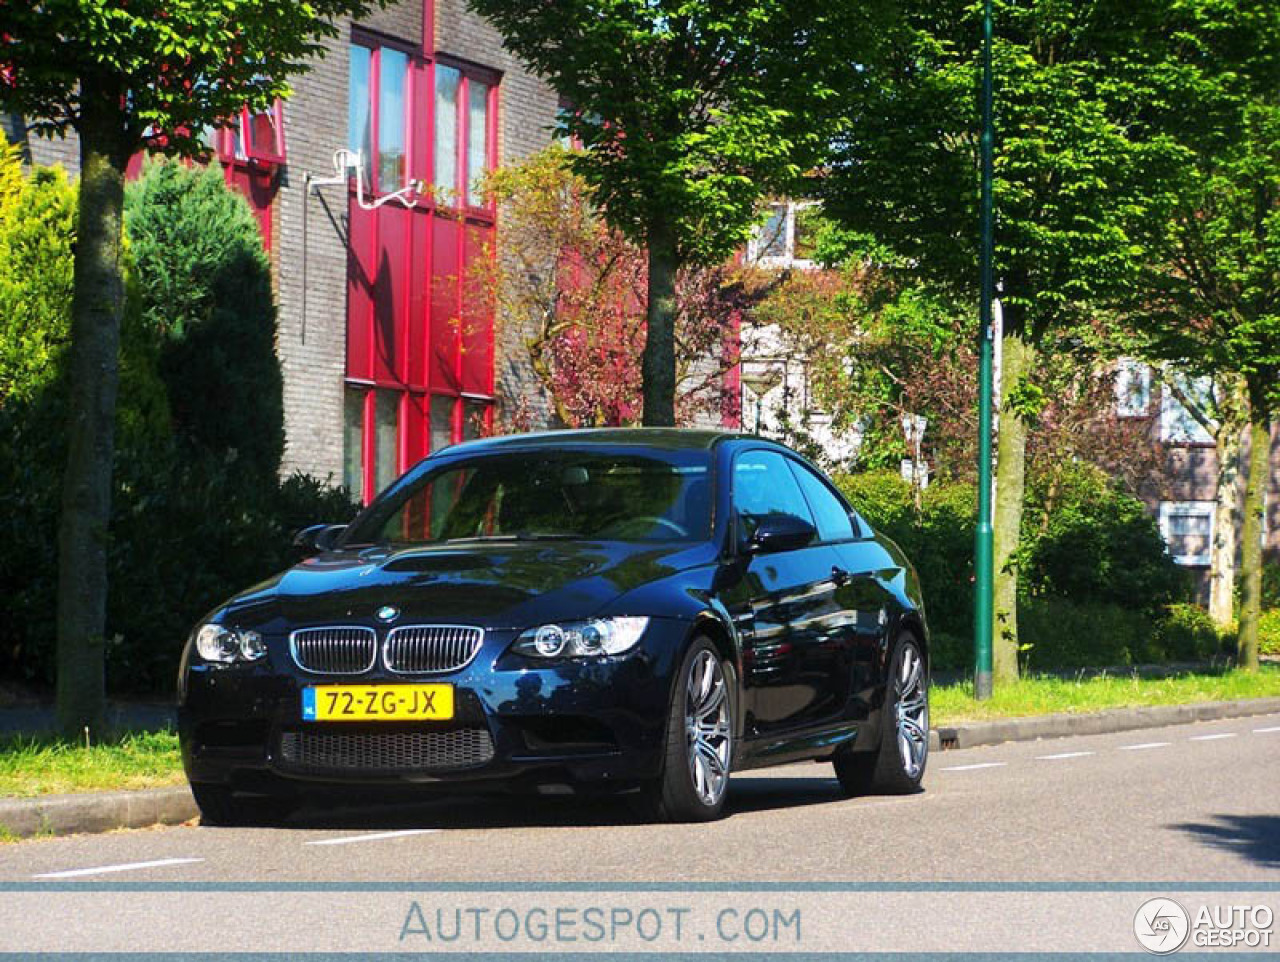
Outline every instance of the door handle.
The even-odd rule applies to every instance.
[[[838,588],[844,585],[850,580],[850,572],[838,566],[833,566],[831,570],[831,579]]]

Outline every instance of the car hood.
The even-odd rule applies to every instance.
[[[398,549],[379,547],[331,552],[306,560],[268,582],[237,597],[226,607],[225,616],[242,624],[262,624],[281,617],[287,627],[328,623],[373,624],[376,611],[386,605],[399,609],[398,623],[460,623],[492,628],[524,628],[552,621],[591,617],[626,592],[692,567],[714,561],[715,550],[709,545],[602,542],[504,542],[500,544],[428,546]]]

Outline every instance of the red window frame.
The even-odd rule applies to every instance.
[[[493,252],[497,212],[492,204],[450,206],[419,196],[417,208],[407,212],[395,202],[371,212],[350,203],[352,268],[365,278],[358,302],[349,301],[346,391],[360,393],[360,462],[358,475],[347,478],[355,496],[366,503],[383,487],[378,482],[378,395],[384,391],[397,394],[395,468],[383,477],[398,476],[420,457],[446,443],[452,443],[491,432],[493,425],[493,317],[482,316],[475,331],[467,327],[469,311],[475,312],[465,295],[464,264],[479,251]],[[497,161],[500,72],[448,57],[427,57],[408,44],[359,28],[351,29],[350,44],[370,50],[368,81],[368,140],[372,150],[365,167],[374,173],[365,200],[381,196],[377,179],[381,102],[381,51],[387,47],[408,55],[405,95],[405,178],[434,182],[436,63],[460,70],[456,154],[458,185],[465,187],[469,169],[470,82],[487,83],[485,167],[492,170]],[[434,366],[446,315],[458,320],[452,343],[442,345],[448,362],[438,374]],[[468,343],[484,351],[482,363],[468,365],[464,350]],[[438,254],[457,267],[455,276],[437,275]],[[405,266],[382,280],[381,267],[389,259]],[[344,412],[344,465],[348,459],[348,421]],[[439,248],[437,225],[453,249]],[[380,291],[370,274],[382,281]],[[354,202],[354,176],[349,189]]]
[[[498,93],[502,77],[501,72],[459,58],[437,53],[432,70],[432,111],[435,111],[435,68],[446,67],[456,70],[460,75],[456,106],[455,183],[452,190],[461,203],[451,204],[437,204],[439,209],[465,213],[468,218],[492,222],[495,214],[493,201],[478,205],[470,204],[470,86],[473,82],[485,84],[488,88],[486,104],[485,171],[493,171],[498,165],[498,130],[497,119],[499,104]],[[434,170],[435,126],[433,115],[431,144],[433,152],[429,183],[435,184]]]
[[[361,46],[370,52],[368,81],[370,156],[365,160],[369,174],[365,184],[367,200],[402,189],[415,175],[414,170],[430,164],[431,145],[429,140],[420,144],[413,122],[418,112],[418,99],[425,94],[421,89],[420,72],[430,73],[431,60],[423,55],[415,45],[364,28],[352,27],[349,46]],[[404,152],[405,183],[385,188],[379,181],[381,90],[381,54],[384,49],[391,49],[406,56],[406,69],[404,99]],[[353,196],[356,185],[354,176],[348,179]],[[428,102],[426,126],[431,127],[430,106]],[[427,96],[432,92],[428,84]]]
[[[269,109],[259,113],[271,116],[273,127],[272,143],[268,145],[257,145],[251,136],[253,118],[259,115],[250,112],[249,107],[244,107],[234,115],[228,125],[215,129],[210,145],[223,163],[271,167],[282,165],[288,160],[285,137],[283,103],[278,97]]]

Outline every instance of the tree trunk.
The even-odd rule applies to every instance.
[[[1250,391],[1250,441],[1249,466],[1244,505],[1244,514],[1241,535],[1241,609],[1238,639],[1237,664],[1248,671],[1257,671],[1259,666],[1258,632],[1261,609],[1262,563],[1262,526],[1267,486],[1269,481],[1271,441],[1269,412],[1265,406],[1262,388]]]
[[[1247,401],[1243,381],[1232,378],[1224,381],[1222,397],[1219,404],[1219,425],[1215,438],[1218,468],[1216,477],[1214,535],[1211,547],[1209,615],[1218,626],[1226,627],[1233,619],[1237,540],[1236,533],[1240,516],[1238,486],[1242,447],[1242,434],[1247,425]]]
[[[659,223],[650,227],[648,238],[648,274],[646,326],[646,337],[642,362],[643,424],[647,426],[674,426],[676,378],[674,325],[676,313],[675,288],[677,257],[673,236],[667,224]]]
[[[992,676],[994,685],[1016,681],[1018,677],[1017,587],[1018,583],[1015,555],[1020,539],[1026,472],[1027,421],[1014,408],[1010,399],[1034,364],[1034,349],[1017,326],[1010,325],[1002,336],[1001,394],[998,412],[998,430],[995,497],[993,523],[994,627]],[[1011,311],[1006,307],[1006,319]]]
[[[68,457],[64,476],[58,541],[57,648],[57,714],[60,728],[67,737],[82,738],[86,728],[95,736],[103,731],[105,700],[104,632],[107,591],[106,559],[110,505],[122,294],[122,217],[125,157],[121,145],[119,106],[110,96],[85,97],[80,125],[81,163],[78,229],[74,268],[71,341],[68,349],[69,389],[67,417]]]

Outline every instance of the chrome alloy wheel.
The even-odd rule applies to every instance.
[[[928,749],[929,714],[924,667],[919,651],[912,643],[904,646],[900,667],[895,678],[895,696],[898,748],[904,773],[910,778],[918,779],[923,769]]]
[[[690,669],[685,702],[685,721],[688,762],[694,789],[701,802],[709,808],[718,804],[727,787],[731,756],[731,717],[726,678],[720,662],[710,650],[699,651]]]

